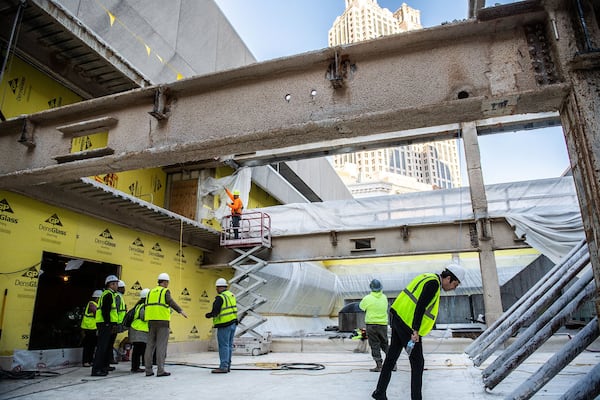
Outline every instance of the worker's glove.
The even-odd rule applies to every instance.
[[[117,324],[112,324],[111,328],[111,332],[112,334],[116,334],[119,333],[118,326]]]
[[[211,318],[211,316],[212,318],[211,313],[206,313],[205,316],[207,318]]]
[[[122,325],[124,324],[117,324],[117,333],[121,333],[125,331],[126,330],[124,326]]]

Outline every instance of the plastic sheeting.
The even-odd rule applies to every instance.
[[[371,279],[377,278],[384,282],[384,291],[388,297],[395,297],[416,274],[423,272],[441,272],[450,259],[432,258],[428,260],[372,264],[351,268],[340,267],[329,270],[318,263],[271,264],[257,273],[268,282],[257,291],[269,300],[256,310],[269,318],[268,322],[256,328],[260,332],[270,332],[275,336],[300,336],[323,329],[332,322],[331,318],[343,305],[343,299],[358,299],[369,292],[368,285]],[[300,203],[257,209],[270,215],[274,236],[338,230],[349,230],[454,221],[474,218],[468,186],[463,188],[412,193],[400,195],[306,204]],[[489,217],[505,217],[514,228],[517,235],[523,237],[528,244],[556,263],[576,244],[584,238],[583,226],[573,179],[569,176],[561,178],[511,183],[486,186]],[[199,194],[219,194],[226,201],[223,186],[241,189],[243,199],[247,199],[250,188],[250,169],[241,169],[235,176],[201,182]],[[500,284],[502,285],[539,256],[534,253],[503,256],[500,251],[496,256]],[[467,272],[466,279],[458,290],[448,295],[467,295],[481,292],[481,277],[478,257],[460,259]],[[224,201],[215,216],[225,216],[227,212]]]
[[[199,181],[198,190],[198,209],[203,210],[202,202],[203,198],[209,195],[218,195],[220,200],[219,207],[214,212],[214,217],[220,221],[224,216],[231,214],[227,204],[230,200],[225,191],[227,187],[232,193],[235,189],[240,191],[240,197],[245,207],[248,203],[249,195],[251,187],[251,178],[252,170],[249,168],[241,168],[232,175],[218,179],[210,177],[204,180]]]
[[[304,204],[292,204],[256,209],[270,215],[271,219],[273,236],[309,233],[386,227],[454,221],[474,218],[468,187],[464,188],[411,193],[399,195]],[[486,186],[486,193],[489,217],[510,217],[509,221],[520,235],[525,235],[526,242],[556,262],[584,237],[578,201],[572,177],[568,176],[559,178],[492,185]]]
[[[315,317],[333,315],[336,310],[336,306],[341,300],[344,291],[337,276],[319,264],[302,262],[302,263],[270,264],[260,270],[259,275],[267,280],[268,284],[261,288],[260,293],[270,301],[258,308],[257,312],[273,314],[310,316]]]

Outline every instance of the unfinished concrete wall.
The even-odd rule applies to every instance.
[[[106,0],[101,3],[95,1],[79,0],[56,0],[108,43],[154,83],[172,82],[178,79],[234,68],[256,62],[255,58],[213,0]]]

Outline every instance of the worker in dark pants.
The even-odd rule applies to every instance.
[[[422,400],[422,379],[424,367],[424,359],[421,338],[426,335],[433,329],[438,313],[441,288],[445,291],[451,291],[456,289],[465,276],[465,271],[459,264],[451,263],[441,274],[427,273],[416,276],[398,296],[392,305],[390,310],[392,334],[391,343],[385,358],[377,384],[376,390],[372,393],[372,397],[377,400],[387,400],[386,391],[391,378],[392,371],[402,350],[412,341],[414,346],[409,356],[411,368],[411,400]]]
[[[112,337],[117,331],[118,320],[117,305],[117,287],[119,279],[114,275],[109,275],[105,280],[106,289],[103,292],[98,303],[98,309],[96,313],[96,323],[98,335],[97,346],[92,369],[91,376],[106,376],[108,373],[116,368],[109,365],[110,360],[112,356]]]
[[[371,353],[376,366],[370,369],[371,372],[380,372],[382,368],[383,360],[381,352],[387,353],[388,349],[388,307],[389,309],[388,299],[382,291],[383,287],[381,283],[378,279],[373,279],[370,283],[369,287],[371,291],[368,295],[364,296],[359,304],[359,308],[365,312],[366,333],[368,342],[371,349]]]
[[[232,228],[233,226],[234,239],[240,239],[239,231],[240,223],[242,217],[243,203],[240,197],[240,191],[236,190],[232,193],[226,188],[224,189],[232,202],[227,204],[231,210]]]
[[[83,335],[82,346],[82,367],[90,367],[93,361],[94,353],[97,343],[96,313],[98,306],[98,300],[102,294],[102,290],[95,290],[92,295],[92,299],[87,303],[81,323],[80,327],[81,327]]]

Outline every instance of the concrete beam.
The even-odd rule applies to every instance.
[[[554,75],[551,81],[541,80],[533,65],[528,38],[522,26],[546,23],[546,14],[542,11],[520,9],[519,13],[485,21],[469,21],[406,33],[342,47],[327,49],[180,81],[165,86],[148,88],[92,100],[7,121],[0,125],[0,189],[50,182],[62,182],[112,171],[121,171],[198,161],[320,142],[326,147],[329,140],[342,138],[349,139],[362,136],[519,114],[557,111],[571,87]],[[93,152],[71,153],[71,138],[103,131],[110,132],[106,148]],[[115,122],[107,126],[97,125],[100,120]],[[407,141],[423,138],[406,136]]]
[[[372,228],[361,230],[323,232],[300,235],[272,236],[272,248],[259,258],[272,263],[364,258],[409,255],[436,254],[460,252],[476,252],[480,250],[476,236],[475,221],[457,221],[450,223],[443,223],[390,227],[376,229]],[[504,218],[489,220],[494,239],[493,250],[531,248],[524,241],[516,236],[513,229]],[[203,267],[224,267],[237,256],[230,250],[224,248],[205,255]]]

